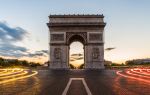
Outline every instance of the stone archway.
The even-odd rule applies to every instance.
[[[49,65],[51,69],[68,69],[69,67],[69,46],[71,42],[76,41],[80,41],[84,46],[84,50],[85,60],[84,58],[85,65],[85,69],[103,69],[104,67],[104,39],[103,35],[105,24],[103,20],[104,16],[102,15],[51,15],[49,16],[50,22],[46,25],[48,25],[50,32],[50,65]]]
[[[83,35],[83,33],[68,33],[71,35],[68,35],[67,41],[69,49],[68,51],[68,55],[70,55],[70,44],[77,41],[81,43],[82,43],[83,47],[83,56],[84,60],[83,58],[84,62],[83,64],[84,64],[85,67],[85,57],[84,56],[86,56],[85,53],[85,48],[84,48],[86,44],[86,36]],[[69,63],[68,61],[69,64],[67,65],[70,65],[70,56],[68,56]],[[77,45],[76,47],[78,47]],[[84,34],[85,34],[85,33],[84,32]]]

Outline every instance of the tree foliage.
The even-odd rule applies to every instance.
[[[71,69],[76,69],[75,66],[74,67],[71,63],[70,66]]]
[[[132,60],[128,60],[130,61],[126,61],[125,64],[128,65],[150,65],[150,62],[139,62]]]
[[[5,59],[1,57],[0,58],[0,66],[3,67],[9,67],[16,66],[20,66],[33,67],[40,66],[40,64],[38,63],[33,62],[29,62],[25,60],[11,59]]]
[[[80,69],[84,69],[84,64],[82,64],[77,68]]]

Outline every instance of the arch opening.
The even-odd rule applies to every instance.
[[[69,65],[70,69],[84,69],[85,63],[84,55],[85,57],[84,49],[85,41],[83,37],[79,35],[76,35],[72,36],[69,40]]]

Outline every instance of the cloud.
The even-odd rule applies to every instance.
[[[83,57],[72,57],[72,55],[70,61],[82,60],[85,58]]]
[[[0,54],[1,56],[12,57],[20,57],[25,56],[28,50],[26,47],[21,47],[23,46],[14,45],[17,43],[15,42],[20,42],[24,40],[27,36],[29,33],[24,29],[20,27],[11,27],[5,22],[1,22],[0,20]]]
[[[76,61],[74,59],[70,59],[70,61]]]
[[[75,60],[81,60],[85,57],[80,57]]]
[[[44,57],[48,56],[48,50],[39,50],[41,51],[36,51],[33,53],[29,53],[25,56],[31,57],[35,57],[46,56]]]
[[[71,55],[70,61],[73,62],[71,61],[83,60],[84,59],[83,54],[79,53],[77,54],[71,54]]]
[[[106,51],[110,51],[117,48],[114,47],[110,47],[105,49]]]
[[[48,50],[35,51],[34,53],[29,52],[29,49],[28,49],[24,47],[14,45],[10,44],[0,44],[0,54],[1,56],[14,57],[19,57],[17,58],[22,57],[41,57],[42,56],[47,57],[48,55]]]
[[[49,51],[47,50],[42,50],[40,51],[46,54],[49,54]]]
[[[9,43],[18,41],[22,41],[26,36],[27,38],[28,32],[26,30],[20,27],[11,27],[5,22],[0,22],[0,41],[3,42],[7,43],[5,42]]]
[[[79,53],[77,54],[73,54],[70,56],[83,56],[83,54]]]
[[[21,42],[26,38],[27,38],[29,34],[28,31],[27,31],[21,27],[11,27],[5,22],[1,22],[0,20],[0,56],[7,57],[23,58],[23,57],[27,58],[25,57],[32,58],[36,58],[41,59],[43,57],[47,57],[48,55],[48,50],[42,50],[31,52],[29,51],[32,51],[27,48],[22,46],[20,46],[16,45],[17,42]]]
[[[26,56],[25,55],[25,54],[28,50],[28,49],[24,47],[18,46],[11,44],[0,44],[0,55],[3,56],[16,57]]]

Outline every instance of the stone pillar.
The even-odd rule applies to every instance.
[[[85,69],[104,69],[104,46],[102,45],[86,45],[85,48]]]
[[[68,50],[68,46],[64,45],[58,46],[52,45],[50,48],[50,61],[51,59],[49,68],[54,69],[68,69],[68,52],[67,54]]]

